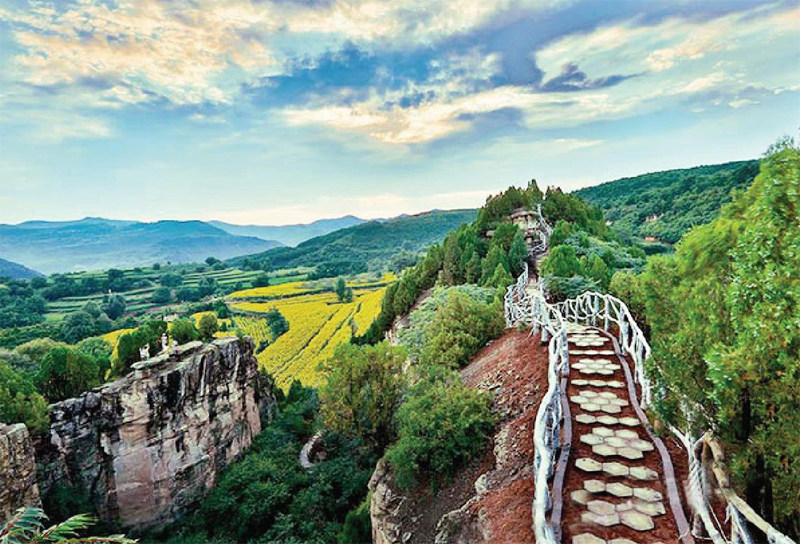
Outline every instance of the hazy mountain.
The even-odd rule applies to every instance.
[[[651,236],[666,242],[675,243],[692,226],[708,223],[718,215],[720,207],[731,200],[732,189],[747,189],[758,172],[758,161],[751,160],[650,173],[608,182],[579,190],[574,193],[588,202],[601,208],[607,220],[611,221],[613,229],[623,234],[642,237]]]
[[[15,225],[0,225],[0,255],[46,273],[132,267],[167,261],[175,263],[200,261],[209,256],[225,259],[240,255],[262,251],[282,244],[253,237],[237,236],[201,221],[160,221],[152,223],[110,220],[99,218],[86,218],[78,221],[57,222],[31,221]]]
[[[10,277],[16,279],[28,279],[43,275],[36,271],[14,262],[0,258],[0,277]]]
[[[240,264],[246,259],[257,261],[267,258],[274,268],[305,266],[324,266],[329,273],[345,273],[365,270],[370,263],[386,262],[403,250],[416,252],[442,240],[447,233],[463,224],[473,221],[478,213],[476,209],[437,211],[385,220],[367,222],[332,232],[306,241],[295,247],[276,248],[259,254],[232,259],[233,264]]]
[[[345,228],[364,223],[366,220],[350,215],[339,218],[318,220],[311,223],[279,226],[237,225],[219,221],[209,221],[208,223],[231,234],[243,236],[253,236],[267,240],[274,240],[288,246],[295,246],[307,240]]]

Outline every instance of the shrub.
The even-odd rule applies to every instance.
[[[178,344],[182,344],[198,339],[199,333],[192,320],[184,318],[179,318],[173,322],[170,328],[170,335]]]
[[[24,423],[31,432],[40,433],[46,431],[49,425],[48,406],[47,402],[41,394],[39,394],[31,378],[14,370],[4,361],[0,359],[0,421],[7,423]]]
[[[216,316],[212,313],[207,313],[202,315],[199,323],[198,330],[200,338],[205,341],[209,341],[213,339],[214,335],[219,329],[219,325]]]
[[[490,397],[481,391],[464,387],[458,383],[449,384],[441,382],[425,383],[418,386],[407,402],[400,407],[397,416],[399,439],[387,451],[385,457],[391,465],[398,487],[409,489],[427,479],[436,487],[443,480],[447,480],[462,466],[483,451],[494,429],[495,420],[492,410]]]
[[[401,368],[405,358],[405,351],[382,342],[373,346],[340,345],[327,365],[328,379],[320,391],[321,409],[321,418],[327,428],[353,438],[358,438],[371,445],[376,452],[381,452],[394,437],[394,413],[399,405],[405,390],[405,378]]]
[[[56,402],[77,396],[101,383],[100,374],[100,368],[97,361],[89,355],[68,347],[56,347],[47,354],[42,361],[40,369],[35,378],[36,385],[42,394],[51,402]]]

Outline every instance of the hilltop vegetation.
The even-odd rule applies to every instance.
[[[409,253],[413,259],[418,252],[440,241],[448,232],[462,224],[473,221],[476,210],[453,210],[449,211],[438,211],[379,222],[374,221],[339,230],[304,242],[293,248],[278,248],[254,255],[232,259],[231,265],[246,267],[266,263],[273,268],[316,267],[316,277],[326,277],[384,270],[399,253]]]
[[[707,223],[714,219],[723,205],[731,200],[731,191],[744,190],[751,184],[758,171],[758,161],[740,161],[716,165],[657,172],[609,182],[579,190],[574,193],[587,202],[602,209],[606,219],[612,222],[612,229],[626,238],[651,236],[668,243],[674,243],[693,226]]]

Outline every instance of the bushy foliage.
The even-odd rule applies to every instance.
[[[88,528],[95,524],[97,520],[91,516],[84,514],[79,514],[51,527],[44,527],[48,517],[41,509],[35,508],[20,507],[0,528],[0,540],[5,544],[73,544],[82,543],[111,544],[136,544],[135,540],[129,539],[122,535],[113,535],[104,537],[94,536],[84,536]]]
[[[10,280],[2,282],[4,287],[0,287],[0,328],[19,327],[34,325],[43,321],[47,306],[44,298],[28,286],[27,282],[20,280]]]
[[[139,349],[149,344],[149,354],[152,356],[159,352],[160,344],[162,335],[167,331],[167,323],[163,321],[151,320],[132,332],[121,335],[117,343],[117,356],[115,361],[113,361],[113,370],[115,375],[121,376],[129,372],[132,364],[140,360]]]
[[[180,318],[173,321],[169,329],[171,338],[178,342],[178,344],[183,344],[199,339],[200,334],[194,324],[193,320],[185,318]]]
[[[800,460],[800,444],[795,435],[800,425],[800,403],[796,390],[800,377],[800,252],[800,152],[790,140],[779,146],[762,161],[760,174],[746,193],[736,195],[712,223],[693,229],[678,245],[674,257],[652,258],[637,287],[641,291],[633,300],[644,301],[653,341],[652,374],[667,393],[659,407],[663,417],[682,426],[715,427],[729,447],[734,480],[751,505],[768,518],[773,518],[792,536],[800,535],[800,472],[795,468]],[[693,414],[693,419],[684,421],[682,407]]]
[[[206,342],[211,341],[214,337],[215,333],[219,330],[219,324],[215,314],[211,313],[205,313],[200,319],[198,326],[198,334],[201,339]]]
[[[26,375],[14,370],[6,361],[0,359],[0,421],[7,423],[24,423],[31,432],[38,433],[45,432],[49,425],[48,405],[46,400],[37,390],[30,376]]]
[[[326,365],[327,382],[320,390],[321,409],[320,416],[326,428],[370,444],[375,452],[380,453],[395,437],[394,414],[402,399],[407,384],[401,367],[406,358],[405,351],[382,342],[373,346],[340,345],[331,359]]]
[[[398,441],[387,450],[385,458],[392,468],[397,485],[402,488],[409,488],[428,481],[435,488],[454,474],[456,470],[484,450],[493,431],[495,422],[490,397],[482,391],[465,387],[456,381],[450,384],[443,381],[425,382],[415,387],[409,399],[402,405],[397,414],[398,428]]]
[[[41,393],[51,402],[58,402],[78,395],[102,383],[101,367],[95,358],[75,349],[68,347],[55,347],[43,358],[40,369],[35,378],[36,385]]]

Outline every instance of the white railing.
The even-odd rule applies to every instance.
[[[618,330],[618,340],[622,351],[630,356],[634,363],[634,375],[635,381],[641,389],[640,405],[644,408],[651,406],[651,385],[646,376],[644,361],[650,356],[651,350],[644,334],[632,316],[626,304],[618,298],[592,291],[588,291],[575,298],[560,302],[555,305],[565,320],[583,324],[588,326],[601,327],[608,332],[612,323],[616,325]]]
[[[526,263],[522,274],[516,283],[508,288],[505,299],[506,320],[508,327],[523,323],[532,327],[532,332],[539,332],[542,342],[548,341],[548,387],[539,406],[535,420],[534,431],[534,455],[535,493],[532,508],[536,544],[557,544],[555,529],[546,516],[552,507],[552,495],[549,482],[553,474],[561,439],[562,411],[562,395],[561,378],[569,373],[568,346],[566,324],[558,309],[546,302],[541,290],[528,291],[529,268]]]

